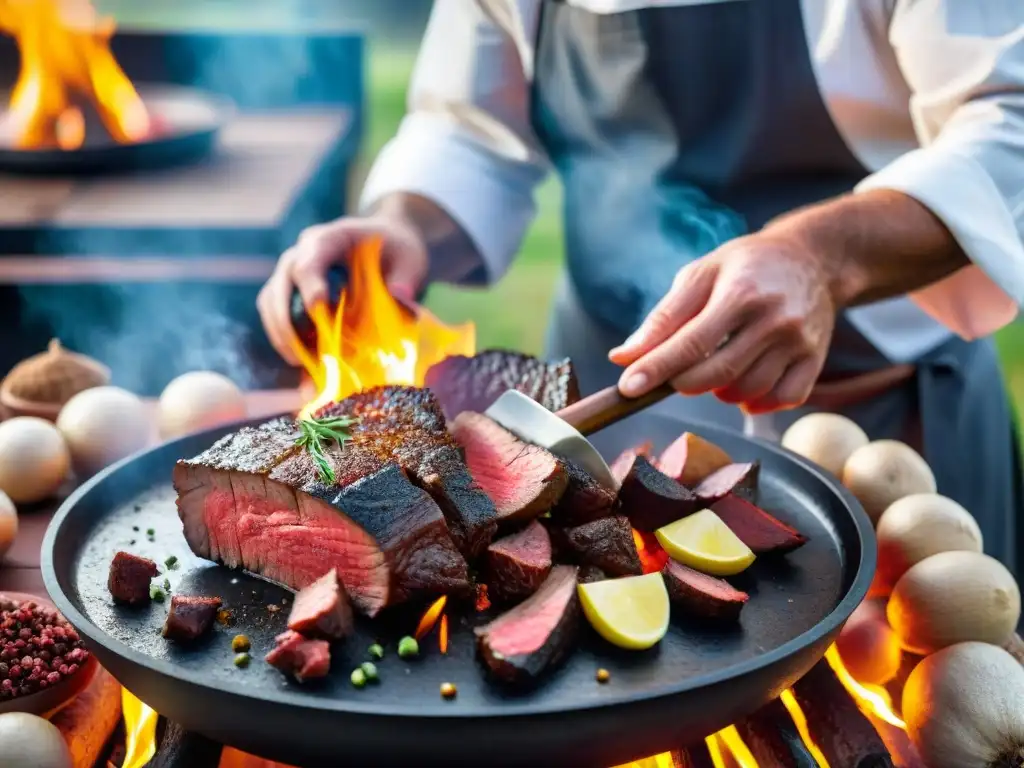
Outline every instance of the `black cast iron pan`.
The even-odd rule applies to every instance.
[[[201,452],[231,428],[222,428],[180,439],[122,462],[87,482],[58,510],[43,543],[43,573],[49,593],[105,667],[140,698],[184,728],[264,757],[302,766],[611,766],[692,742],[759,708],[803,675],[821,656],[867,591],[875,566],[875,543],[870,523],[856,502],[833,479],[785,451],[717,427],[693,426],[739,460],[762,459],[761,504],[811,537],[808,545],[780,560],[759,559],[739,583],[752,594],[737,627],[714,628],[676,615],[665,641],[647,653],[616,651],[584,628],[579,646],[566,663],[534,689],[512,693],[488,682],[475,656],[471,627],[481,616],[452,616],[450,651],[442,657],[432,635],[422,641],[422,658],[410,664],[395,657],[395,639],[412,631],[420,609],[372,625],[368,622],[334,651],[331,676],[320,684],[303,687],[287,681],[261,660],[275,635],[284,629],[291,595],[287,590],[194,558],[183,540],[169,477],[174,460]],[[174,554],[181,564],[168,575],[174,592],[221,596],[236,621],[233,627],[219,626],[196,648],[174,648],[158,635],[166,610],[160,603],[141,610],[114,606],[106,589],[109,562],[119,548],[162,561]],[[608,456],[645,438],[663,446],[689,426],[642,413],[594,437]],[[387,656],[378,664],[382,683],[357,691],[348,677],[375,640],[385,641]],[[247,670],[232,666],[231,638],[240,632],[251,638],[254,661]],[[457,684],[457,700],[441,700],[438,687],[445,681]],[[594,673],[601,666],[611,671],[611,682],[599,686]]]

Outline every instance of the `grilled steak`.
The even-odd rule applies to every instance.
[[[550,539],[547,531],[538,521],[533,521],[523,530],[498,540],[491,544],[487,551],[488,594],[499,601],[512,602],[520,600],[534,593],[548,576],[552,567],[552,552]]]
[[[467,565],[454,546],[442,513],[428,495],[412,484],[395,463],[386,464],[362,447],[346,445],[343,449],[332,443],[325,454],[338,480],[334,487],[321,482],[309,453],[294,445],[299,433],[294,421],[280,418],[256,428],[246,428],[224,438],[198,457],[177,462],[173,478],[186,540],[196,555],[236,568],[244,568],[300,591],[334,567],[353,602],[370,616],[417,593],[446,593],[468,589]]]
[[[567,359],[550,363],[520,353],[501,350],[485,350],[472,357],[452,356],[431,367],[426,373],[425,384],[437,397],[447,418],[452,419],[464,411],[483,413],[507,390],[514,389],[526,395],[554,413],[580,399],[580,392],[571,361]]]
[[[265,657],[266,662],[283,672],[292,676],[299,682],[326,676],[330,667],[330,649],[327,641],[318,639],[309,639],[291,629],[275,637],[275,646]]]
[[[163,637],[176,641],[187,642],[197,639],[209,630],[222,603],[221,599],[216,597],[190,596],[174,595],[171,599],[169,612],[162,630]]]
[[[465,451],[466,463],[473,478],[493,502],[499,521],[503,523],[524,523],[549,510],[562,497],[568,482],[568,475],[563,465],[548,450],[521,442],[516,436],[488,417],[479,413],[465,411],[451,422],[451,433]]]
[[[579,570],[577,579],[579,583],[589,583],[606,580],[608,577],[606,573],[596,566],[582,566]]]
[[[624,482],[626,478],[633,466],[637,457],[644,457],[648,459],[652,458],[653,444],[649,441],[623,451],[609,466],[612,475],[620,485]]]
[[[568,479],[567,487],[561,498],[551,511],[552,519],[562,525],[577,525],[608,517],[613,511],[616,501],[616,493],[597,482],[590,474],[573,462],[563,460]]]
[[[652,531],[693,513],[702,507],[702,502],[693,492],[658,470],[644,456],[637,456],[619,491],[619,497],[622,513],[628,517],[633,527],[641,531]]]
[[[734,588],[727,581],[697,571],[670,559],[661,571],[671,600],[692,615],[703,618],[730,620],[737,619],[742,608],[750,598],[746,593]]]
[[[309,637],[316,637],[335,640],[345,637],[352,631],[353,623],[352,610],[343,587],[339,581],[336,570],[332,568],[325,575],[302,590],[295,597],[288,621],[288,628]]]
[[[738,463],[730,464],[715,471],[698,484],[694,491],[705,503],[712,503],[731,493],[748,501],[755,502],[759,475],[760,463],[755,461],[750,463]]]
[[[116,602],[132,604],[148,603],[151,599],[150,592],[151,580],[159,574],[156,563],[151,560],[119,550],[115,555],[111,563],[108,579],[108,590]]]
[[[346,447],[364,451],[383,462],[396,461],[415,483],[431,494],[445,515],[453,538],[461,552],[471,559],[478,557],[492,540],[497,527],[496,514],[493,503],[474,481],[464,461],[462,449],[447,431],[444,415],[431,391],[410,387],[390,386],[368,390],[323,409],[318,415],[346,415],[360,419]]]
[[[665,449],[658,458],[657,466],[660,471],[684,485],[690,487],[694,486],[719,469],[732,463],[731,457],[721,448],[691,432],[685,432]]]
[[[633,537],[632,527],[626,517],[618,516],[605,518],[578,526],[553,531],[560,555],[580,564],[594,566],[613,576],[641,575],[643,570]]]
[[[559,661],[574,641],[581,611],[577,593],[577,568],[569,566],[556,566],[535,594],[489,623],[475,630],[478,642],[478,649],[486,665],[497,678],[507,682],[518,682],[534,678],[544,670]]]
[[[778,520],[752,503],[731,493],[714,504],[710,507],[736,535],[739,539],[757,555],[773,553],[780,554],[794,550],[806,543],[807,539],[803,534]]]

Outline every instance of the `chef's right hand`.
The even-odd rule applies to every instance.
[[[335,298],[328,296],[327,273],[332,266],[347,263],[359,242],[368,237],[376,236],[382,239],[381,265],[386,285],[396,298],[412,302],[424,282],[428,266],[427,248],[419,232],[405,221],[396,217],[379,215],[365,218],[343,218],[310,227],[302,232],[296,244],[282,254],[273,273],[259,293],[257,305],[265,330],[274,348],[289,364],[298,366],[300,362],[293,349],[300,343],[291,322],[291,302],[293,291],[297,288],[308,313],[315,304]]]

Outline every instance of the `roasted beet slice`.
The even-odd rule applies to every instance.
[[[694,488],[696,494],[706,503],[712,503],[731,493],[752,502],[756,501],[757,486],[759,477],[760,463],[756,461],[748,463],[733,463],[719,469],[708,476]]]
[[[697,571],[670,559],[661,572],[664,577],[671,601],[679,605],[692,615],[704,618],[730,620],[737,619],[742,608],[750,598],[746,593],[736,589],[724,580]]]
[[[149,602],[151,598],[150,593],[151,580],[160,573],[154,561],[127,552],[119,551],[115,555],[111,563],[108,579],[108,590],[116,602],[132,604],[139,604]]]
[[[622,484],[633,467],[637,457],[652,458],[653,445],[649,440],[632,448],[624,450],[609,466],[612,475],[620,485]]]
[[[581,610],[577,594],[577,567],[555,566],[537,592],[525,601],[475,631],[479,652],[487,666],[498,679],[514,683],[534,678],[547,668],[558,662],[574,642]]]
[[[197,639],[209,630],[222,604],[221,598],[215,597],[174,595],[171,600],[169,612],[162,630],[163,637],[180,642],[189,642]]]
[[[326,676],[330,667],[330,649],[327,641],[319,639],[310,639],[295,631],[289,630],[275,638],[275,646],[265,657],[266,662],[283,672],[292,676],[299,682]]]
[[[658,458],[657,466],[660,471],[684,485],[691,487],[699,483],[714,472],[732,463],[731,457],[720,447],[691,432],[685,432],[665,449]]]
[[[487,552],[488,594],[500,601],[510,602],[520,600],[536,592],[550,573],[552,566],[552,548],[548,532],[539,522],[533,521],[523,530],[498,540],[490,545]]]
[[[474,480],[493,502],[499,521],[506,524],[525,523],[549,510],[562,496],[568,483],[568,476],[564,465],[545,449],[525,443],[492,419],[479,413],[465,411],[451,422],[450,432],[464,449],[467,465]]]
[[[518,352],[493,349],[483,351],[471,357],[451,356],[431,367],[426,373],[425,384],[436,395],[449,421],[464,411],[483,413],[507,390],[516,390],[536,401],[552,412],[560,410],[580,399],[580,391],[571,361],[567,358],[554,362],[546,362]]]
[[[622,513],[628,517],[633,527],[641,531],[650,532],[699,510],[704,505],[694,492],[657,470],[646,457],[637,456],[619,491],[619,498]]]
[[[617,499],[615,491],[603,486],[581,467],[571,461],[563,460],[568,478],[568,483],[566,489],[558,503],[551,511],[552,519],[562,525],[576,525],[607,517],[612,513]]]
[[[748,548],[758,555],[773,553],[784,553],[797,549],[808,540],[803,534],[778,520],[752,503],[735,495],[730,494],[713,504],[711,508]]]
[[[317,637],[332,640],[340,639],[351,633],[353,626],[353,617],[352,610],[347,594],[339,581],[336,569],[332,569],[322,577],[296,594],[288,622],[288,628],[310,637]]]
[[[578,526],[562,529],[552,529],[560,554],[582,565],[593,565],[613,576],[642,575],[643,569],[633,537],[632,528],[628,519],[622,516],[605,518]]]

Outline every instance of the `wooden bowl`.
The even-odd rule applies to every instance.
[[[69,703],[93,681],[99,669],[99,664],[91,653],[88,659],[75,674],[55,686],[27,696],[19,696],[0,704],[0,714],[15,712],[21,712],[49,718]],[[57,610],[55,605],[47,598],[32,594],[13,592],[0,592],[0,598],[6,598],[18,602],[32,601],[38,604]]]

